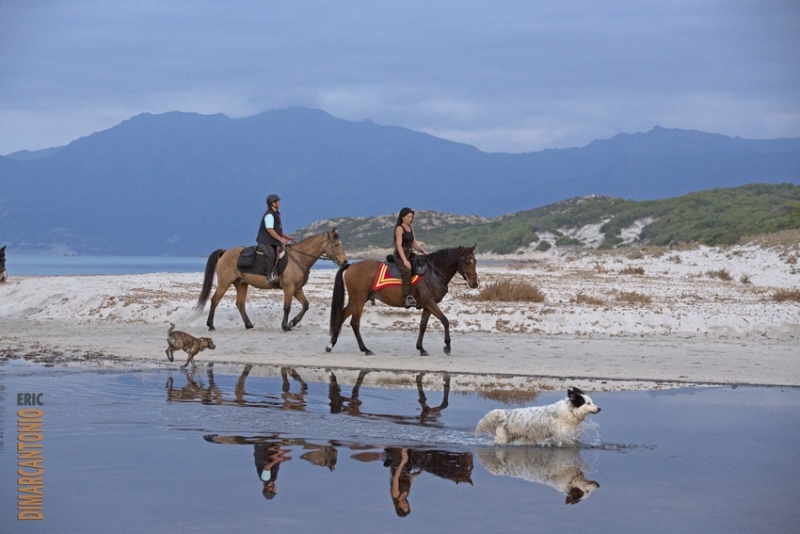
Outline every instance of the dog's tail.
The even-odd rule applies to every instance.
[[[170,322],[170,327],[167,332],[168,336],[172,333],[175,328],[176,325],[174,323]]]
[[[480,420],[476,428],[475,435],[482,434],[492,435],[498,426],[503,423],[505,419],[505,415],[503,410],[496,409],[491,411]]]

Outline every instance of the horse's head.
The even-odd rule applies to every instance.
[[[337,227],[333,227],[327,234],[327,244],[324,252],[327,257],[333,261],[337,266],[341,266],[347,263],[347,257],[339,235]]]
[[[474,255],[475,245],[469,248],[459,247],[459,259],[458,272],[467,282],[470,288],[477,288],[479,284],[479,280],[476,270],[476,260]]]
[[[5,282],[7,279],[5,263],[5,252],[6,246],[4,245],[0,250],[0,283]]]

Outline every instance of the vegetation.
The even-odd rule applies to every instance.
[[[644,275],[645,272],[643,267],[639,266],[639,267],[628,266],[618,272],[621,274]]]
[[[628,292],[623,291],[618,293],[616,297],[617,301],[629,303],[634,304],[649,304],[653,301],[651,297],[634,291]]]
[[[780,289],[773,294],[772,299],[778,302],[792,301],[796,302],[800,302],[800,290],[796,289]]]
[[[800,186],[789,184],[752,184],[734,188],[705,190],[678,197],[640,202],[601,196],[575,198],[531,210],[490,219],[473,215],[465,216],[417,211],[414,224],[417,238],[433,250],[460,245],[469,246],[477,243],[479,251],[511,254],[521,248],[533,247],[537,250],[548,250],[551,246],[580,245],[580,241],[567,232],[590,224],[598,225],[604,239],[599,248],[614,248],[624,245],[623,230],[637,223],[644,225],[638,244],[679,248],[691,242],[709,245],[734,244],[747,237],[784,231],[796,232],[800,227]],[[397,214],[371,218],[344,218],[318,222],[294,234],[298,236],[309,235],[336,224],[348,250],[362,250],[373,247],[387,249],[392,247],[391,236]]]
[[[512,280],[501,280],[486,285],[475,298],[480,301],[530,302],[543,302],[545,297],[538,287],[527,282]]]

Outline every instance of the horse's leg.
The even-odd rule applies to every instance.
[[[248,289],[248,284],[238,280],[233,282],[237,293],[236,300],[236,306],[240,313],[246,329],[252,329],[253,325],[247,315],[245,306]]]
[[[309,303],[303,291],[302,286],[294,292],[294,298],[299,301],[301,305],[301,309],[299,313],[293,318],[289,324],[291,329],[292,328],[297,325],[303,317],[309,307]]]
[[[367,355],[373,355],[374,353],[367,348],[364,343],[360,333],[360,322],[362,311],[363,313],[364,302],[357,302],[353,303],[351,300],[353,307],[351,323],[351,327],[357,340],[359,347],[359,349]]]
[[[326,352],[331,352],[338,339],[339,334],[341,330],[341,326],[348,317],[352,315],[353,311],[353,304],[351,299],[345,307],[342,313],[341,322],[338,327],[332,335],[328,345],[326,347]]]
[[[430,356],[424,348],[422,344],[428,321],[431,313],[426,307],[422,313],[419,330],[418,339],[416,345],[416,349],[420,351],[420,356]]]
[[[291,304],[293,296],[294,291],[290,290],[292,289],[284,286],[284,297],[283,316],[281,324],[282,330],[286,332],[290,331],[294,325],[289,323],[288,319],[291,309]]]
[[[449,332],[449,321],[435,302],[426,305],[426,310],[429,310],[443,325],[445,336],[444,335],[445,345],[444,349],[445,354],[450,355],[451,351],[451,340]],[[421,345],[421,341],[424,331],[421,331],[418,345],[418,349]],[[424,317],[425,312],[423,312]]]
[[[217,288],[211,299],[210,307],[207,321],[207,325],[210,331],[215,331],[214,322],[215,309],[231,284],[231,281],[226,284],[221,281],[218,276]]]

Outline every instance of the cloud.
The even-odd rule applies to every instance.
[[[489,2],[423,1],[368,2],[250,1],[219,2],[175,0],[130,3],[118,0],[5,3],[0,10],[0,154],[61,144],[113,125],[139,113],[176,110],[244,116],[291,105],[318,107],[343,118],[399,125],[470,143],[488,151],[527,151],[560,146],[575,146],[617,133],[647,130],[656,124],[751,137],[800,136],[800,56],[800,5],[795,1],[633,1],[611,4],[589,0],[562,2],[500,1]]]

